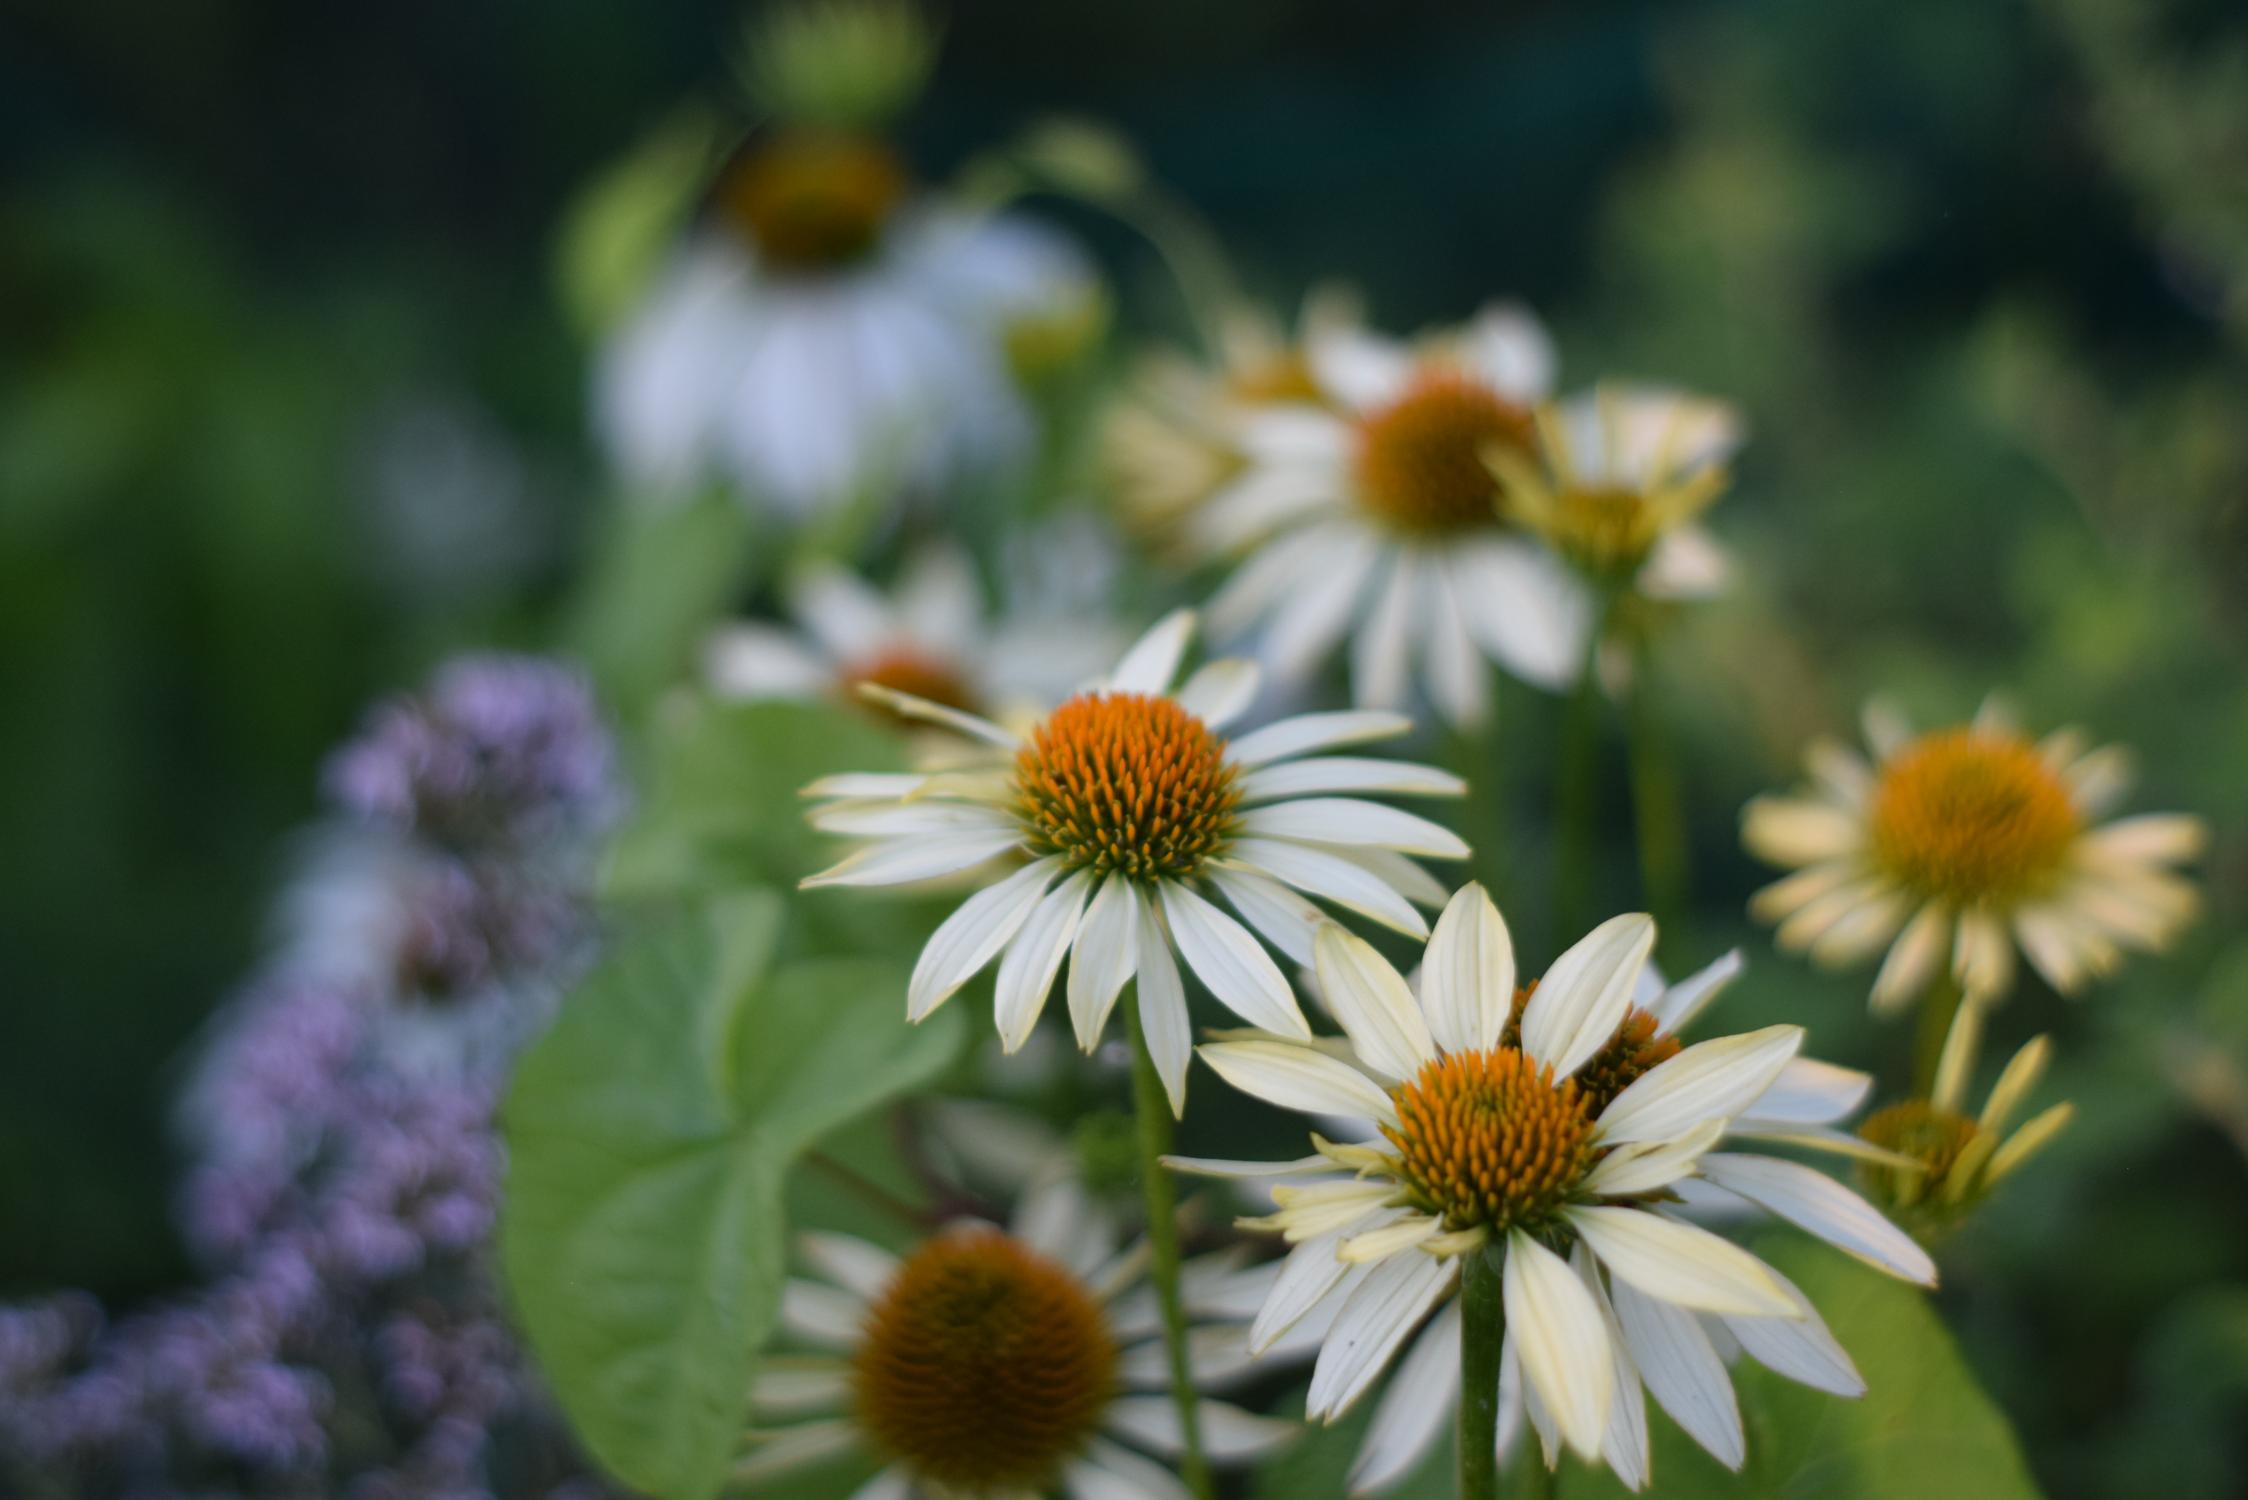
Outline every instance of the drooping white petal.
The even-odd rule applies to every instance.
[[[799,574],[787,592],[790,610],[830,657],[840,661],[863,659],[876,653],[899,634],[898,623],[881,595],[854,574],[832,562],[812,565]]]
[[[1939,903],[1927,903],[1908,923],[1892,945],[1876,977],[1869,1000],[1873,1011],[1881,1015],[1896,1014],[1924,989],[1940,967],[1952,929],[1951,913]]]
[[[1461,1315],[1456,1298],[1431,1319],[1397,1369],[1374,1412],[1348,1478],[1351,1495],[1371,1494],[1405,1476],[1420,1462],[1447,1427],[1459,1394]]]
[[[1399,1348],[1454,1282],[1454,1266],[1423,1255],[1403,1255],[1376,1264],[1345,1302],[1321,1347],[1306,1401],[1306,1415],[1313,1418],[1332,1418],[1346,1412],[1373,1382]]]
[[[1064,1471],[1063,1482],[1072,1500],[1191,1500],[1188,1489],[1164,1466],[1112,1442],[1096,1438],[1089,1443],[1083,1456],[1072,1461]]]
[[[1270,956],[1240,923],[1180,883],[1167,881],[1159,885],[1162,906],[1181,955],[1217,999],[1251,1025],[1281,1035],[1309,1038],[1311,1033],[1286,980]]]
[[[1707,1119],[1728,1119],[1745,1109],[1769,1088],[1803,1044],[1804,1028],[1784,1025],[1712,1040],[1688,1047],[1639,1077],[1608,1104],[1598,1120],[1599,1139],[1608,1144],[1669,1139]]]
[[[1788,1061],[1771,1084],[1734,1118],[1740,1127],[1784,1125],[1828,1125],[1859,1108],[1870,1091],[1873,1081],[1870,1074],[1799,1056]]]
[[[848,1408],[851,1397],[851,1370],[848,1363],[840,1359],[813,1356],[800,1359],[768,1358],[761,1362],[751,1387],[750,1400],[752,1408],[762,1416],[793,1416]]]
[[[2180,814],[2144,814],[2117,820],[2085,833],[2078,847],[2078,858],[2096,863],[2155,864],[2182,864],[2199,858],[2208,843],[2208,825],[2200,818]]]
[[[1775,1372],[1800,1383],[1847,1398],[1863,1396],[1867,1386],[1846,1351],[1836,1341],[1808,1299],[1782,1272],[1766,1267],[1793,1305],[1794,1316],[1777,1318],[1722,1317],[1718,1324],[1737,1341],[1745,1352]]]
[[[1594,1259],[1580,1241],[1570,1258],[1571,1267],[1586,1287],[1603,1318],[1613,1370],[1612,1399],[1601,1446],[1602,1457],[1613,1474],[1633,1493],[1645,1489],[1650,1469],[1649,1437],[1641,1382],[1625,1348],[1622,1335]]]
[[[1343,1235],[1339,1232],[1303,1241],[1286,1256],[1280,1273],[1250,1329],[1248,1341],[1253,1352],[1262,1355],[1347,1280],[1362,1281],[1372,1268],[1342,1262],[1337,1253]]]
[[[892,1467],[879,1472],[851,1494],[848,1500],[914,1500],[911,1480],[902,1468]]]
[[[1811,865],[1843,856],[1857,849],[1863,837],[1862,824],[1847,811],[1828,803],[1799,798],[1766,796],[1753,799],[1743,811],[1743,843],[1762,860],[1781,866]]]
[[[1613,1398],[1613,1363],[1604,1319],[1583,1283],[1561,1258],[1517,1229],[1507,1237],[1503,1292],[1508,1334],[1515,1343],[1527,1383],[1553,1417],[1567,1445],[1588,1460],[1598,1456]]]
[[[1635,984],[1655,941],[1655,923],[1645,914],[1627,914],[1606,921],[1563,953],[1549,968],[1525,1008],[1522,1027],[1522,1050],[1535,1061],[1551,1065],[1557,1078],[1565,1078],[1609,1041],[1627,1013]]]
[[[1722,1121],[1710,1120],[1677,1139],[1637,1143],[1620,1147],[1608,1153],[1583,1180],[1584,1192],[1600,1197],[1621,1197],[1654,1191],[1666,1187],[1694,1169],[1698,1160],[1716,1144],[1725,1129]]]
[[[1762,1261],[1730,1242],[1692,1225],[1637,1208],[1577,1205],[1562,1212],[1602,1263],[1613,1273],[1649,1295],[1695,1310],[1753,1316],[1789,1316],[1794,1308]]]
[[[1251,808],[1239,814],[1239,827],[1254,835],[1336,844],[1369,845],[1427,857],[1463,859],[1470,852],[1466,843],[1448,829],[1417,815],[1379,803],[1341,797],[1320,797],[1294,800]]]
[[[818,779],[800,789],[799,796],[809,799],[884,799],[908,797],[921,790],[929,778],[924,773],[840,773]]]
[[[1511,1013],[1516,974],[1513,944],[1503,916],[1480,884],[1468,884],[1453,896],[1438,920],[1425,953],[1421,982],[1421,1000],[1433,1038],[1447,1053],[1495,1048]]]
[[[1409,633],[1416,610],[1416,592],[1420,571],[1408,550],[1399,554],[1373,588],[1373,603],[1352,640],[1351,663],[1352,702],[1361,707],[1395,709],[1402,706],[1407,692]]]
[[[841,1289],[793,1277],[784,1283],[779,1317],[782,1328],[798,1339],[825,1349],[847,1351],[855,1347],[861,1337],[867,1306],[866,1300]]]
[[[1210,880],[1257,933],[1292,961],[1308,967],[1313,961],[1313,933],[1326,919],[1323,913],[1312,903],[1272,878],[1241,869],[1213,866],[1209,872]]]
[[[1695,1315],[1666,1301],[1641,1294],[1626,1281],[1616,1280],[1610,1293],[1627,1351],[1647,1389],[1688,1435],[1726,1467],[1737,1471],[1745,1461],[1746,1445],[1737,1399],[1729,1374]]]
[[[1193,1050],[1190,1020],[1180,976],[1154,909],[1143,901],[1140,906],[1135,965],[1136,1003],[1147,1049],[1162,1079],[1175,1116],[1183,1116],[1186,1076]]]
[[[1199,1050],[1204,1060],[1233,1086],[1281,1107],[1306,1113],[1340,1115],[1393,1125],[1398,1121],[1389,1096],[1359,1071],[1310,1047],[1282,1041],[1234,1041],[1204,1044]]]
[[[1285,682],[1301,682],[1328,655],[1349,626],[1368,577],[1386,549],[1368,530],[1358,529],[1347,535],[1328,560],[1316,586],[1286,597],[1275,610],[1260,640],[1259,655],[1276,677]]]
[[[782,1428],[766,1438],[733,1466],[732,1479],[743,1485],[753,1485],[851,1451],[859,1444],[859,1429],[855,1422],[839,1419]]]
[[[1424,647],[1428,693],[1439,714],[1456,726],[1471,729],[1481,726],[1487,717],[1491,692],[1489,669],[1476,641],[1463,596],[1471,586],[1462,575],[1471,570],[1454,557],[1450,566],[1433,569],[1424,617]],[[1563,639],[1562,650],[1568,650],[1576,643]]]
[[[861,683],[856,690],[860,696],[908,718],[935,724],[1002,749],[1013,750],[1020,747],[1020,739],[1011,731],[985,718],[872,683]]]
[[[1046,1000],[1060,966],[1073,941],[1093,877],[1091,870],[1081,870],[1065,879],[1038,902],[1001,958],[995,989],[995,1019],[1004,1052],[1013,1053],[1028,1039]]]
[[[701,649],[703,676],[715,696],[734,699],[813,698],[827,691],[834,681],[831,667],[786,632],[762,625],[734,624],[713,632]]]
[[[1142,901],[1137,884],[1126,876],[1112,874],[1102,883],[1085,910],[1071,955],[1067,995],[1074,1033],[1081,1049],[1089,1054],[1096,1047],[1116,999],[1135,971]]]
[[[1198,1427],[1204,1453],[1216,1463],[1235,1464],[1253,1460],[1296,1437],[1301,1429],[1292,1422],[1256,1415],[1230,1404],[1205,1398],[1197,1404]],[[1159,1455],[1176,1459],[1185,1451],[1183,1428],[1176,1405],[1168,1396],[1121,1396],[1110,1403],[1102,1418],[1109,1429]]]
[[[1399,1082],[1412,1077],[1437,1054],[1429,1030],[1406,982],[1372,946],[1333,922],[1321,926],[1315,937],[1315,964],[1326,1001],[1363,1064],[1378,1074]]]
[[[1717,1153],[1704,1158],[1700,1169],[1705,1178],[1758,1204],[1842,1250],[1890,1274],[1928,1287],[1938,1280],[1934,1262],[1915,1241],[1884,1218],[1871,1204],[1833,1179],[1803,1164],[1763,1156]]]
[[[1366,757],[1335,756],[1313,758],[1267,766],[1244,775],[1239,783],[1244,802],[1255,803],[1332,792],[1378,792],[1396,795],[1462,796],[1466,783],[1451,773],[1423,764]]]
[[[1245,838],[1235,841],[1226,853],[1228,863],[1255,873],[1261,873],[1414,937],[1426,937],[1427,922],[1396,889],[1361,865],[1325,851],[1300,844],[1268,839]]]
[[[1245,767],[1256,767],[1333,747],[1398,737],[1412,730],[1412,720],[1395,712],[1357,710],[1300,715],[1280,721],[1231,742],[1224,757],[1231,763]]]
[[[1252,1179],[1272,1177],[1298,1177],[1331,1171],[1333,1164],[1324,1157],[1314,1156],[1285,1161],[1268,1161],[1190,1157],[1170,1155],[1161,1159],[1166,1168],[1181,1174],[1231,1179]]]
[[[978,972],[1013,938],[1062,868],[1059,856],[1037,861],[969,898],[937,929],[923,949],[909,985],[907,1015],[912,1022],[923,1019]]]
[[[1161,695],[1170,687],[1196,623],[1194,611],[1182,609],[1172,612],[1147,631],[1127,652],[1109,677],[1110,691],[1148,695]]]
[[[1444,1232],[1443,1220],[1429,1216],[1408,1213],[1404,1218],[1380,1228],[1361,1232],[1345,1239],[1338,1249],[1338,1256],[1348,1262],[1379,1262],[1404,1253],[1416,1251]]]
[[[883,838],[943,833],[1018,830],[1021,824],[1010,811],[987,805],[933,799],[886,803],[840,802],[816,809],[807,816],[807,823],[823,832],[850,836]]]

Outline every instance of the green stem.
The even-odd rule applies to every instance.
[[[1511,905],[1504,882],[1512,843],[1505,818],[1506,798],[1498,734],[1489,722],[1476,728],[1451,731],[1445,760],[1466,784],[1461,830],[1471,843],[1471,871],[1503,911]]]
[[[1635,644],[1628,727],[1631,784],[1644,898],[1662,933],[1676,939],[1676,929],[1684,911],[1687,876],[1686,836],[1676,766],[1669,754],[1668,738],[1654,690],[1652,641],[1642,634]]]
[[[1503,1279],[1499,1260],[1489,1249],[1470,1253],[1462,1259],[1461,1305],[1462,1319],[1461,1364],[1461,1396],[1458,1412],[1458,1500],[1497,1500],[1499,1493],[1496,1445],[1499,1416],[1499,1382],[1504,1343]]]
[[[1603,595],[1595,608],[1578,681],[1566,709],[1561,735],[1557,790],[1561,826],[1555,885],[1556,951],[1563,951],[1585,933],[1591,922],[1595,854],[1599,709],[1598,656],[1612,614],[1612,598]]]
[[[1913,1097],[1923,1099],[1931,1098],[1947,1039],[1961,1003],[1962,991],[1947,966],[1923,998],[1913,1056]]]
[[[1179,1413],[1182,1435],[1181,1477],[1196,1500],[1211,1500],[1212,1484],[1201,1441],[1198,1398],[1189,1363],[1186,1320],[1180,1284],[1180,1250],[1174,1185],[1162,1161],[1172,1144],[1173,1118],[1163,1082],[1147,1046],[1135,996],[1126,1011],[1133,1057],[1133,1089],[1141,1172],[1152,1259],[1151,1273],[1165,1335],[1172,1397]]]

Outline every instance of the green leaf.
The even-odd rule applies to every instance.
[[[1976,1381],[1926,1295],[1802,1237],[1774,1238],[1756,1251],[1798,1284],[1858,1366],[1869,1387],[1866,1397],[1848,1401],[1789,1382],[1744,1357],[1733,1369],[1748,1438],[1748,1460],[1741,1474],[1733,1475],[1708,1456],[1650,1403],[1654,1490],[1670,1500],[1767,1498],[1793,1500],[2029,1500],[2039,1494],[2009,1423]],[[1609,1475],[1592,1473],[1570,1464],[1561,1491],[1570,1500],[1629,1493]]]
[[[523,1325],[576,1432],[601,1462],[632,1487],[672,1500],[702,1500],[718,1490],[735,1449],[757,1352],[772,1328],[785,1266],[783,1187],[791,1162],[820,1135],[935,1076],[958,1052],[960,1021],[943,1013],[916,1029],[897,1019],[907,974],[898,964],[856,959],[814,961],[766,972],[787,910],[777,896],[748,891],[622,939],[574,994],[552,1030],[521,1059],[503,1114],[511,1166],[500,1236],[501,1261]]]
[[[682,110],[605,170],[576,198],[560,231],[555,273],[565,312],[581,333],[594,337],[611,327],[633,308],[693,212],[724,149],[717,121],[703,110]]]
[[[604,532],[587,551],[593,564],[572,607],[566,634],[566,647],[585,661],[608,703],[629,716],[690,669],[696,647],[748,579],[753,558],[754,526],[744,506],[715,488],[688,499],[660,502],[625,496],[602,522]]]

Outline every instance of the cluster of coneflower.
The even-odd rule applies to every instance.
[[[1224,574],[1204,608],[1167,615],[1099,670],[1102,631],[1084,620],[987,621],[979,578],[957,549],[926,549],[887,596],[835,561],[798,572],[792,597],[801,630],[738,624],[710,642],[710,683],[732,695],[850,695],[901,728],[923,763],[909,774],[839,767],[807,789],[812,823],[854,845],[807,886],[951,886],[967,893],[926,944],[899,1010],[917,1022],[989,970],[1001,1046],[1021,1050],[1058,985],[1079,1047],[1094,1054],[1121,1009],[1141,1122],[1147,1240],[1125,1245],[1067,1174],[1030,1184],[1012,1224],[955,1227],[904,1256],[815,1235],[786,1326],[820,1352],[767,1367],[744,1480],[859,1447],[884,1465],[860,1496],[1207,1496],[1210,1465],[1266,1453],[1292,1430],[1203,1393],[1258,1359],[1310,1358],[1309,1417],[1340,1416],[1396,1371],[1366,1435],[1353,1484],[1371,1491],[1411,1470],[1457,1410],[1462,1500],[1487,1500],[1515,1432],[1648,1483],[1648,1396],[1714,1456],[1737,1468],[1747,1453],[1727,1352],[1845,1397],[1864,1385],[1804,1295],[1708,1222],[1710,1207],[1758,1208],[1910,1283],[1936,1283],[1925,1240],[1970,1210],[2067,1122],[2060,1104],[2013,1128],[2051,1049],[2041,1038],[2009,1062],[1980,1114],[1965,1112],[1985,1014],[2015,986],[2017,953],[2063,994],[2108,972],[2126,947],[2161,948],[2193,915],[2198,822],[2173,815],[2105,821],[2125,782],[2119,757],[2064,732],[2034,741],[1998,710],[1925,734],[1869,709],[1870,757],[1825,741],[1809,748],[1810,788],[1750,804],[1744,840],[1788,875],[1752,900],[1784,948],[1836,966],[1881,958],[1871,1001],[1884,1016],[1921,1008],[1923,1064],[1910,1092],[1852,1126],[1873,1080],[1804,1056],[1801,1026],[1713,1034],[1698,1023],[1742,963],[1733,954],[1671,985],[1653,972],[1654,919],[1615,916],[1531,969],[1492,899],[1423,868],[1470,854],[1457,832],[1398,801],[1460,798],[1460,776],[1370,750],[1413,733],[1417,705],[1488,746],[1493,669],[1597,707],[1631,691],[1664,602],[1721,589],[1729,560],[1703,527],[1746,426],[1726,402],[1620,381],[1559,395],[1553,343],[1527,310],[1505,305],[1412,341],[1378,336],[1333,297],[1313,298],[1293,327],[1229,307],[1205,357],[1161,356],[1113,407],[1103,437],[1105,486],[1124,525],[1158,558]],[[924,61],[887,8],[819,13],[873,55],[844,101],[776,86],[781,115],[724,174],[707,222],[604,365],[602,405],[627,465],[678,486],[720,473],[797,516],[856,505],[874,488],[919,495],[1018,442],[1025,409],[1007,358],[1099,296],[1075,254],[1029,222],[923,203],[870,123]],[[1198,1055],[1224,1083],[1317,1122],[1302,1158],[1274,1163],[1168,1157]],[[1169,1172],[1227,1179],[1264,1210],[1241,1221],[1287,1243],[1280,1260],[1181,1264]],[[1018,164],[1085,180],[1096,142],[1053,135]],[[1189,989],[1204,991],[1239,1027],[1198,1036]],[[815,25],[770,49],[818,78]],[[1190,663],[1198,623],[1250,654]],[[1647,869],[1650,906],[1674,911],[1676,867]],[[1562,809],[1564,859],[1590,858],[1581,816]],[[1348,706],[1319,702],[1324,667],[1346,662]],[[1839,1157],[1862,1191],[1774,1148]],[[1310,708],[1267,723],[1268,687]],[[1564,906],[1584,874],[1556,875]]]

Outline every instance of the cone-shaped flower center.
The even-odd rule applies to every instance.
[[[875,712],[887,722],[919,725],[857,695],[860,685],[875,685],[966,712],[982,712],[982,705],[963,675],[951,664],[910,645],[898,643],[886,647],[858,661],[846,664],[837,676],[846,700]]]
[[[1439,535],[1496,523],[1500,488],[1483,455],[1492,445],[1511,445],[1527,451],[1534,440],[1534,420],[1530,412],[1503,399],[1486,386],[1457,374],[1439,371],[1422,374],[1402,396],[1360,420],[1355,489],[1362,504],[1384,523],[1407,533]]]
[[[1511,1047],[1457,1053],[1432,1061],[1392,1093],[1400,1123],[1382,1129],[1400,1154],[1399,1173],[1429,1211],[1441,1215],[1449,1229],[1536,1227],[1564,1203],[1591,1163],[1593,1116],[1575,1079],[1554,1082],[1552,1072]]]
[[[1870,1143],[1919,1161],[1926,1169],[1925,1179],[1929,1184],[1939,1183],[1974,1139],[1979,1128],[1974,1120],[1925,1100],[1913,1099],[1887,1106],[1863,1120],[1857,1134]]]
[[[1171,699],[1130,693],[1084,693],[1063,703],[1035,730],[1015,761],[1017,803],[1038,853],[1063,855],[1071,864],[1151,880],[1189,876],[1224,843],[1233,826],[1240,795],[1235,768],[1224,761],[1224,741]]]
[[[721,189],[721,205],[729,220],[747,237],[767,266],[782,272],[820,272],[862,259],[873,251],[892,212],[908,188],[907,176],[895,154],[878,141],[844,133],[803,131],[784,134],[755,150],[732,170]]]
[[[932,1240],[906,1261],[871,1311],[852,1369],[857,1417],[875,1446],[927,1482],[971,1493],[1042,1491],[1093,1435],[1117,1385],[1117,1347],[1103,1310],[1083,1284],[1063,1268],[1000,1232],[981,1230],[947,1234]]]
[[[1963,904],[2029,894],[2061,871],[2082,823],[2065,785],[2031,745],[2011,736],[1963,728],[1929,734],[1896,754],[1885,766],[1871,804],[1871,842],[1874,859],[1903,885],[1919,895]]]
[[[1550,530],[1554,545],[1588,571],[1601,575],[1627,577],[1638,570],[1656,538],[1658,513],[1641,490],[1617,486],[1564,488],[1555,498]]]

